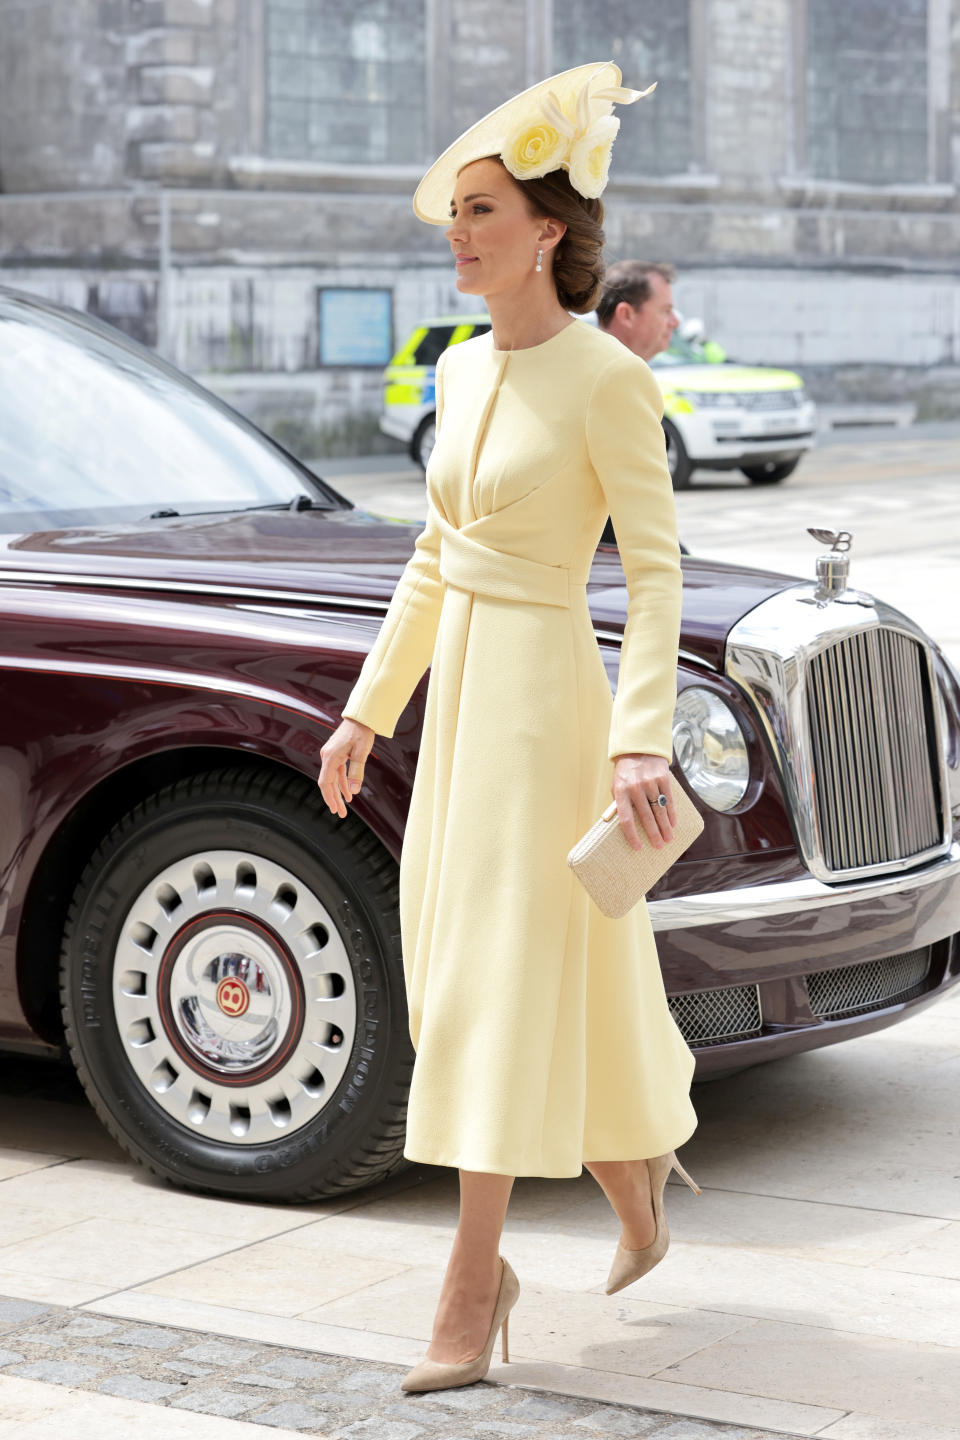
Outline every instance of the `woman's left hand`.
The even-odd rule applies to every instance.
[[[660,755],[626,754],[615,758],[611,789],[613,798],[616,802],[619,822],[631,847],[638,851],[643,846],[636,824],[637,816],[653,847],[659,849],[671,839],[677,819],[668,762]],[[662,793],[668,798],[664,807],[657,802],[657,796]]]

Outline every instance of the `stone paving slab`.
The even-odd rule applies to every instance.
[[[608,1440],[608,1436],[642,1440],[781,1440],[786,1432],[755,1429],[484,1382],[455,1390],[407,1396],[400,1389],[403,1367],[246,1342],[162,1326],[85,1316],[70,1308],[0,1298],[0,1398],[5,1377],[33,1380],[165,1408],[330,1440],[524,1440]]]

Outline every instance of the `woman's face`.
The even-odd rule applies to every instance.
[[[532,215],[522,191],[499,160],[490,158],[472,162],[459,172],[451,205],[451,222],[445,233],[456,259],[458,291],[486,296],[518,289],[534,273],[538,248],[544,249],[542,278],[549,280],[548,253],[561,237],[566,226],[552,218]]]

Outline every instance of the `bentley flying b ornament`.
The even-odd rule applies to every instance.
[[[808,527],[808,533],[820,542],[831,545],[831,550],[827,554],[819,556],[816,561],[817,587],[813,598],[818,602],[838,597],[846,591],[849,572],[849,552],[852,541],[852,533],[845,530],[835,532],[825,529]]]

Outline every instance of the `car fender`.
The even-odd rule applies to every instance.
[[[248,607],[148,602],[143,615],[132,597],[77,596],[69,624],[53,592],[4,587],[5,631],[0,670],[6,701],[0,723],[0,788],[8,821],[0,841],[0,892],[4,898],[0,944],[0,991],[23,990],[27,927],[20,925],[33,900],[52,884],[70,888],[70,836],[78,836],[85,854],[143,794],[199,767],[240,762],[283,767],[316,784],[322,746],[341,720],[341,709],[382,617],[358,615],[254,616]],[[377,736],[367,761],[363,788],[349,806],[398,862],[419,740],[422,699],[419,688],[392,738]],[[24,1021],[24,1037],[35,1030]]]

